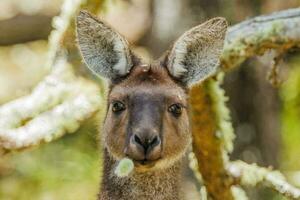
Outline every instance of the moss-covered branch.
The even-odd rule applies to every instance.
[[[271,14],[272,15],[259,16],[243,22],[233,26],[229,28],[226,37],[225,44],[221,59],[222,66],[226,69],[234,68],[238,66],[244,61],[248,58],[252,57],[256,55],[261,55],[270,49],[274,49],[279,52],[285,52],[291,48],[300,46],[300,8],[286,10]]]
[[[224,199],[228,200],[233,199],[231,188],[233,181],[227,173],[226,169],[227,157],[227,153],[232,151],[232,141],[234,137],[229,116],[229,112],[224,103],[227,99],[224,95],[224,91],[219,86],[220,82],[222,82],[222,74],[219,74],[216,80],[211,79],[203,84],[194,86],[191,90],[190,94],[191,98],[190,101],[192,109],[191,115],[191,119],[193,138],[193,150],[199,164],[199,168],[209,197],[213,199]]]
[[[238,183],[245,186],[255,186],[258,184],[264,184],[268,186],[283,195],[289,198],[294,199],[300,199],[300,189],[296,188],[288,183],[282,174],[278,171],[273,171],[273,170],[257,166],[256,164],[248,164],[241,161],[234,161],[236,162],[231,162],[228,166],[228,172],[235,178],[236,178]]]
[[[48,142],[69,132],[73,132],[79,128],[82,121],[88,118],[100,108],[102,98],[99,88],[96,84],[75,75],[71,67],[68,63],[77,58],[70,57],[67,61],[67,53],[75,51],[75,44],[74,21],[76,13],[82,8],[95,12],[99,9],[102,1],[96,0],[65,0],[61,12],[60,16],[54,18],[53,23],[54,29],[49,38],[49,48],[48,59],[45,63],[51,71],[49,75],[27,96],[19,98],[0,107],[0,147],[8,150],[15,149],[20,149],[32,146],[42,142]]]
[[[75,76],[70,65],[64,60],[58,60],[51,74],[46,77],[33,91],[30,95],[21,98],[8,103],[0,108],[0,145],[5,149],[19,149],[36,145],[42,142],[49,142],[59,137],[68,132],[73,132],[79,128],[82,121],[88,118],[97,111],[101,104],[101,99],[99,88],[93,83],[84,79]]]
[[[191,119],[194,142],[193,147],[195,155],[199,164],[199,167],[208,196],[214,199],[222,200],[233,199],[237,191],[241,191],[241,189],[236,190],[233,185],[235,181],[232,176],[232,174],[228,174],[226,169],[229,161],[227,155],[232,149],[234,136],[229,117],[229,112],[225,104],[226,99],[224,95],[224,91],[219,87],[219,81],[212,79],[200,85],[196,86],[190,91],[191,98],[192,112]],[[275,49],[281,53],[286,51],[291,48],[300,46],[300,9],[292,9],[265,16],[260,16],[241,23],[229,28],[226,38],[225,44],[221,59],[221,64],[224,70],[236,67],[245,60],[256,55],[260,55],[270,49]]]

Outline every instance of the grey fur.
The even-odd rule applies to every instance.
[[[121,36],[116,32],[114,31],[108,26],[94,17],[86,11],[80,11],[80,12],[77,18],[77,36],[80,50],[85,61],[90,70],[96,74],[111,79],[117,78],[124,75],[128,74],[132,66],[131,56],[127,41]]]
[[[167,66],[170,73],[175,77],[180,79],[184,82],[189,85],[196,83],[205,79],[209,76],[216,72],[219,65],[219,57],[222,51],[225,35],[227,28],[227,22],[225,18],[217,17],[219,18],[214,18],[206,22],[191,29],[183,34],[175,43],[169,55],[168,65]]]

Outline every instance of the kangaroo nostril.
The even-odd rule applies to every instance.
[[[161,140],[159,136],[157,135],[143,134],[145,135],[133,134],[131,138],[131,145],[129,149],[129,151],[136,153],[134,154],[138,154],[141,156],[138,158],[142,158],[143,156],[147,156],[143,158],[145,158],[150,155],[149,159],[152,159],[154,155],[159,155],[160,148],[159,147],[161,143]]]
[[[134,140],[136,143],[142,145],[140,146],[144,146],[140,138],[136,135],[134,135]]]
[[[160,142],[160,140],[158,136],[155,136],[150,143],[150,146],[154,147],[158,145]]]
[[[145,160],[149,160],[153,161],[159,159],[161,155],[161,149],[162,151],[161,144],[161,138],[157,135],[152,134],[144,133],[139,134],[133,133],[130,138],[130,142],[124,153],[129,157],[135,160],[141,161]]]

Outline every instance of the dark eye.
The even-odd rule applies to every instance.
[[[116,101],[112,103],[112,111],[116,113],[119,112],[120,112],[126,109],[125,104],[123,104],[123,103],[119,101]]]
[[[173,114],[173,115],[177,117],[178,116],[180,116],[182,112],[182,105],[178,104],[175,104],[171,105],[168,109],[169,112]]]

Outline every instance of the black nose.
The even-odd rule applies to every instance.
[[[142,146],[143,148],[145,153],[147,153],[147,151],[151,151],[151,149],[152,149],[156,146],[160,144],[160,140],[158,136],[155,136],[151,138],[142,138],[136,134],[134,134],[134,142],[138,145]]]
[[[130,157],[135,160],[140,161],[148,160],[151,161],[159,159],[161,156],[161,140],[157,132],[155,131],[148,131],[144,130],[140,132],[136,132],[131,135],[130,140],[128,145],[125,149],[125,153]]]

